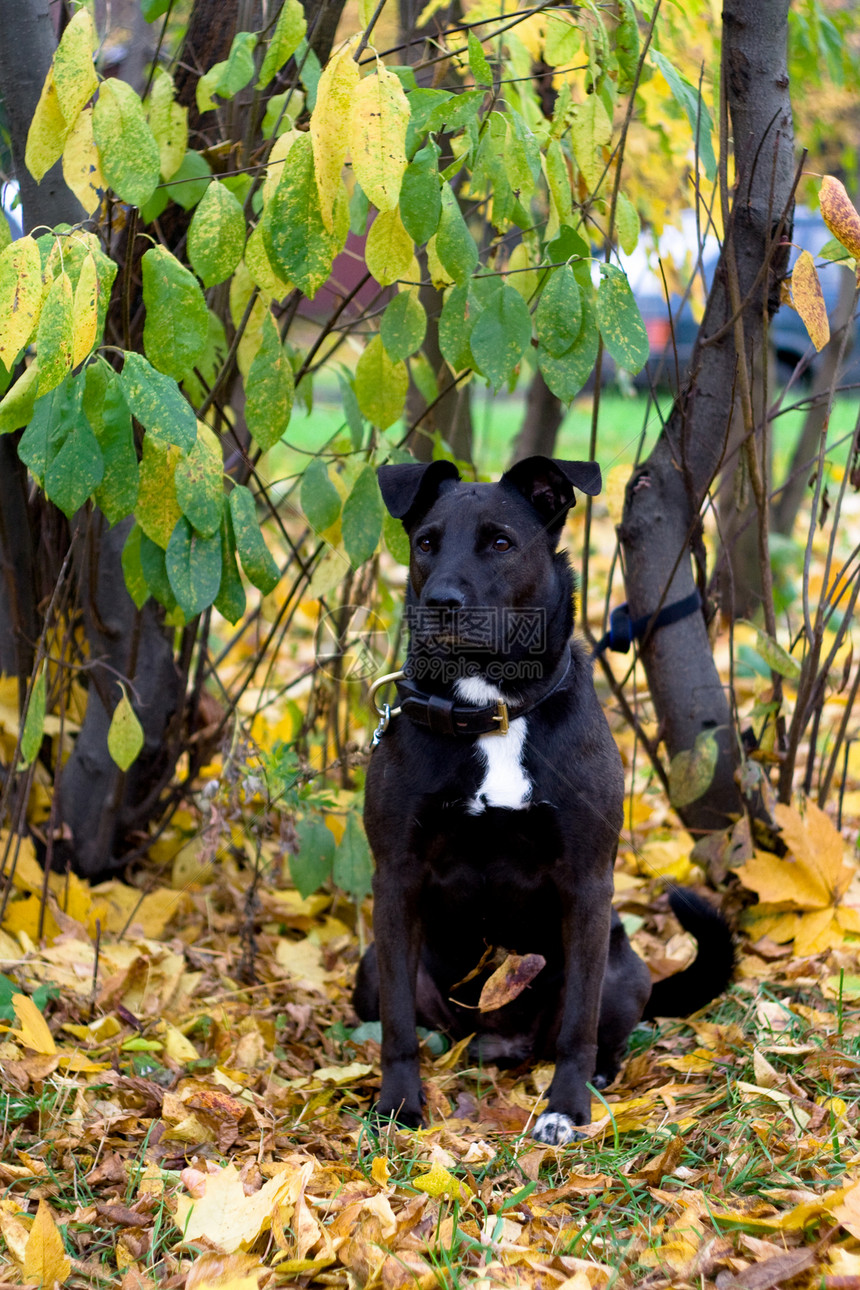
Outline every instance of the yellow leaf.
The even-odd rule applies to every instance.
[[[74,14],[63,33],[53,58],[53,74],[60,111],[69,127],[73,125],[82,109],[98,87],[98,82],[93,63],[93,54],[96,47],[96,34],[92,19],[86,7],[82,5]]]
[[[353,49],[358,37],[354,37],[349,43],[332,56],[319,79],[316,101],[310,123],[316,181],[322,218],[327,229],[332,230],[334,226],[333,214],[335,198],[342,185],[342,173],[349,142],[355,96],[360,80],[359,68],[353,57]]]
[[[71,1262],[65,1251],[62,1238],[47,1202],[42,1198],[24,1250],[23,1281],[36,1283],[46,1287],[53,1287],[56,1283],[63,1284],[71,1273]]]
[[[390,1174],[389,1163],[387,1157],[378,1156],[373,1159],[371,1166],[371,1176],[376,1183],[381,1187],[386,1188],[389,1183]]]
[[[833,176],[824,176],[819,194],[821,214],[829,230],[837,239],[856,259],[860,258],[860,215],[852,203],[843,184]]]
[[[17,356],[30,339],[39,316],[43,294],[40,253],[35,239],[28,235],[10,244],[0,255],[0,361],[10,372]]]
[[[187,108],[174,101],[174,85],[171,75],[162,69],[157,69],[147,111],[147,121],[158,146],[161,177],[168,181],[177,171],[185,156],[188,142]]]
[[[30,998],[21,994],[13,994],[11,1000],[19,1028],[11,1028],[9,1033],[16,1036],[23,1046],[43,1055],[53,1055],[56,1051],[56,1046],[47,1024],[42,1014]]]
[[[61,156],[72,127],[67,122],[59,105],[57,89],[52,70],[49,70],[29,128],[25,152],[25,164],[38,183]]]
[[[66,183],[89,215],[95,214],[107,185],[103,176],[98,152],[93,138],[92,117],[92,108],[86,107],[79,115],[68,137],[62,154],[63,174]]]
[[[453,1175],[438,1162],[434,1162],[428,1173],[412,1179],[412,1185],[419,1190],[437,1198],[443,1196],[463,1201],[469,1201],[474,1193],[464,1182]]]
[[[800,316],[815,347],[819,352],[830,339],[830,330],[824,298],[812,255],[805,249],[797,259],[791,277],[791,293],[794,306]]]
[[[162,549],[166,548],[181,513],[176,496],[175,477],[176,466],[182,454],[177,446],[163,446],[154,440],[152,435],[145,435],[143,443],[143,450],[140,468],[140,484],[135,516],[145,534]]]
[[[272,1213],[277,1205],[286,1203],[300,1194],[309,1171],[313,1170],[313,1164],[304,1165],[299,1169],[289,1166],[269,1181],[257,1192],[247,1196],[238,1170],[231,1163],[215,1174],[207,1174],[202,1181],[202,1193],[194,1198],[183,1196],[177,1198],[176,1221],[188,1245],[199,1239],[206,1239],[213,1247],[228,1254],[248,1249],[264,1231],[270,1229]]]
[[[414,244],[401,221],[399,210],[395,209],[388,211],[381,211],[373,221],[366,240],[365,256],[367,267],[380,286],[387,286],[406,276],[413,258]]]
[[[344,1084],[350,1084],[356,1080],[371,1073],[373,1066],[358,1062],[353,1062],[343,1066],[332,1066],[322,1067],[314,1071],[313,1076],[315,1080],[325,1083]]]
[[[844,840],[828,816],[810,800],[805,803],[803,820],[796,809],[779,803],[775,808],[774,816],[782,834],[783,840],[794,855],[811,869],[818,873],[831,894],[831,902],[837,901],[847,888],[853,876],[853,870],[844,863]]]
[[[95,342],[97,332],[98,314],[98,280],[96,264],[93,254],[89,252],[83,260],[77,286],[74,293],[73,314],[73,344],[72,367],[76,367],[88,356]]]
[[[532,981],[546,965],[546,959],[540,954],[517,955],[511,953],[485,982],[480,995],[478,1007],[481,1012],[494,1011],[516,998]]]
[[[394,209],[398,203],[402,178],[407,162],[405,150],[406,133],[410,115],[409,103],[397,76],[377,60],[376,70],[359,82],[354,94],[354,107],[351,125],[351,150],[354,173],[368,199],[381,211]]]

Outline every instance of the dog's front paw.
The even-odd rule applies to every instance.
[[[582,1139],[584,1135],[578,1132],[571,1118],[559,1112],[546,1111],[539,1116],[532,1133],[533,1138],[537,1141],[549,1145],[559,1146]]]
[[[379,1099],[373,1111],[376,1120],[393,1122],[403,1128],[416,1129],[422,1127],[424,1097],[420,1082],[415,1085],[404,1080],[386,1081],[384,1078]]]

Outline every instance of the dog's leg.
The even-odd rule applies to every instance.
[[[565,983],[560,1024],[556,1044],[556,1068],[548,1096],[548,1107],[537,1120],[532,1135],[539,1141],[552,1145],[561,1145],[580,1137],[574,1126],[590,1122],[591,1100],[587,1085],[595,1073],[599,1011],[609,940],[612,886],[610,873],[608,883],[602,875],[580,875],[560,892],[564,913]]]
[[[421,1088],[416,1027],[416,983],[421,936],[414,891],[407,884],[403,870],[409,870],[407,865],[398,873],[386,872],[383,879],[378,868],[374,880],[374,928],[378,967],[380,1017],[382,1025],[381,1063],[383,1079],[376,1113],[383,1118],[393,1117],[401,1125],[414,1128],[421,1126],[423,1096]]]

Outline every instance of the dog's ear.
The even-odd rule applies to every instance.
[[[452,484],[461,478],[453,463],[442,459],[428,464],[410,463],[381,466],[378,470],[378,480],[383,500],[390,514],[401,521],[408,532],[432,505],[446,484]]]
[[[549,533],[560,534],[568,511],[575,505],[575,489],[594,497],[601,491],[601,471],[597,463],[558,460],[540,456],[533,456],[518,462],[505,473],[500,482],[517,490],[538,511]]]

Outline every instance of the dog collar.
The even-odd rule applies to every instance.
[[[402,712],[415,724],[441,735],[474,737],[486,734],[506,734],[511,722],[534,710],[562,686],[570,670],[572,656],[569,646],[551,676],[548,689],[534,701],[524,704],[509,704],[500,699],[485,705],[471,705],[425,692],[403,673],[393,673],[380,678],[371,688],[371,701],[375,702],[376,691],[387,683],[396,683],[400,698],[399,706],[395,709],[377,707],[381,720],[377,735],[384,733],[390,717]]]

